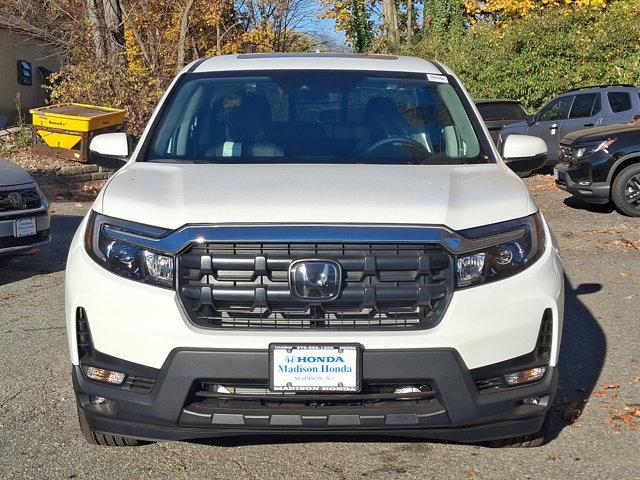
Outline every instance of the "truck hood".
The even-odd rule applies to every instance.
[[[260,223],[399,224],[420,224],[445,225],[457,230],[526,216],[537,210],[527,190],[517,176],[500,164],[447,166],[335,165],[302,165],[298,164],[252,165],[173,164],[131,163],[114,175],[96,201],[95,209],[106,215],[169,229],[176,229],[186,224]]]
[[[34,180],[30,177],[28,173],[19,167],[5,160],[0,159],[0,190],[4,187],[17,186],[30,184],[34,184]]]
[[[631,123],[629,124],[618,124],[585,129],[569,133],[563,139],[563,143],[580,142],[602,141],[615,136],[629,134],[634,136],[640,134],[640,123]]]

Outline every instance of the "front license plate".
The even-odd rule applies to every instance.
[[[25,218],[21,218],[14,221],[14,237],[22,237],[26,236],[35,235],[37,231],[36,228],[36,221],[35,217],[29,217]]]
[[[356,345],[270,345],[270,391],[313,391],[356,392],[360,390],[360,348]]]

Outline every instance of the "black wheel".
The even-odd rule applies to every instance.
[[[519,177],[522,178],[526,178],[532,175],[533,171],[528,171],[526,172],[516,172]]]
[[[94,445],[118,447],[127,446],[137,446],[142,444],[142,442],[132,438],[125,437],[114,435],[101,434],[93,431],[88,424],[84,411],[77,406],[78,419],[81,431],[87,442]]]
[[[613,202],[620,212],[626,215],[636,217],[640,217],[640,164],[633,164],[620,171],[614,179],[611,192],[611,197]]]
[[[487,442],[484,445],[491,448],[532,448],[539,447],[545,444],[550,421],[550,413],[547,413],[546,417],[541,429],[537,432],[533,434]]]

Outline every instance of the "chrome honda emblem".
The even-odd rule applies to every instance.
[[[336,298],[340,292],[342,277],[342,273],[340,265],[336,262],[331,260],[317,260],[299,260],[292,262],[289,268],[289,281],[290,289],[293,295],[299,298],[309,300],[331,300]]]
[[[26,208],[26,203],[24,199],[20,193],[18,192],[11,192],[8,194],[8,198],[12,208],[17,209],[22,209]]]

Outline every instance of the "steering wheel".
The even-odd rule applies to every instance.
[[[417,148],[420,152],[428,155],[432,153],[421,143],[414,139],[407,137],[402,137],[396,136],[394,137],[389,137],[378,140],[373,143],[363,150],[360,155],[365,155],[369,154],[377,149],[382,147],[388,144],[392,144],[399,145],[397,144],[405,145],[413,149]]]

